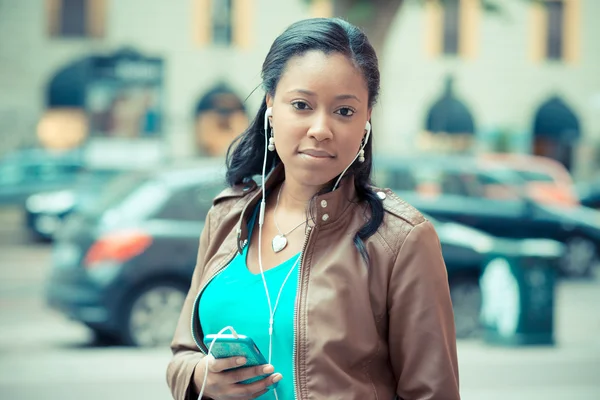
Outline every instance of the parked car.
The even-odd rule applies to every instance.
[[[46,297],[49,305],[92,329],[99,338],[114,340],[131,345],[144,346],[163,345],[171,340],[174,328],[189,287],[197,253],[198,240],[206,214],[212,204],[212,200],[224,186],[224,168],[212,165],[203,165],[198,167],[177,168],[163,172],[130,174],[124,176],[107,187],[102,197],[92,207],[81,209],[70,215],[56,234],[53,249],[53,265],[47,285]]]
[[[24,208],[25,224],[34,239],[48,241],[52,240],[53,236],[68,215],[78,208],[89,208],[100,196],[110,182],[128,172],[120,169],[91,169],[80,174],[76,177],[72,188],[66,188],[62,190],[37,193],[27,197]]]
[[[508,168],[515,172],[523,180],[525,193],[534,200],[539,203],[569,206],[578,206],[580,203],[576,188],[569,172],[562,164],[557,161],[547,157],[525,154],[506,154],[492,153],[479,156],[484,160],[492,161]]]
[[[70,187],[83,168],[81,153],[77,151],[63,152],[55,152],[39,149],[33,149],[11,153],[0,159],[0,205],[23,205],[27,198],[34,193],[53,190],[57,190]]]
[[[600,262],[600,212],[584,207],[569,207],[537,203],[522,191],[521,178],[511,170],[493,163],[479,161],[468,157],[417,157],[389,160],[379,159],[376,168],[378,184],[390,187],[416,208],[440,220],[457,222],[487,232],[493,236],[518,239],[535,238],[556,240],[566,245],[566,250],[560,264],[561,273],[568,276],[587,276]]]

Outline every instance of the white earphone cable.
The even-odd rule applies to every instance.
[[[360,154],[360,150],[364,150],[369,139],[371,130],[371,126],[370,122],[367,121],[367,125],[365,127],[367,131],[364,142],[361,146],[359,151],[348,166],[345,168],[338,178],[332,190],[332,192],[336,190],[342,178],[347,171],[357,159],[358,158]]]
[[[208,361],[209,361],[208,356],[212,355],[212,349],[215,342],[225,331],[229,330],[233,336],[237,338],[237,334],[233,327],[227,326],[220,330],[217,335],[213,339],[208,349],[207,355],[201,362],[205,362],[205,372],[201,389],[197,400],[201,400],[204,392],[207,380],[209,369]]]
[[[265,113],[264,129],[265,143],[265,147],[262,172],[262,181],[261,183],[262,197],[260,205],[259,218],[258,253],[258,259],[259,267],[269,309],[269,347],[268,362],[270,365],[272,358],[272,337],[273,333],[274,317],[283,289],[289,278],[301,259],[300,254],[287,274],[279,290],[274,307],[272,305],[264,272],[262,261],[262,230],[264,222],[266,203],[266,190],[265,186],[266,176],[266,170],[268,151],[268,126],[269,122],[268,117],[272,115],[269,107]],[[208,354],[205,358],[205,372],[202,387],[198,399],[201,400],[207,380],[208,374],[208,355],[211,355],[212,348],[216,340],[225,330],[230,330],[235,337],[237,334],[231,325],[222,329],[216,336],[211,343],[208,350]],[[360,150],[350,164],[344,170],[336,182],[332,191],[336,190],[343,176],[360,155]],[[370,135],[370,123],[367,121],[367,132],[365,140],[360,149],[364,150]],[[277,392],[274,388],[274,397],[278,400]]]

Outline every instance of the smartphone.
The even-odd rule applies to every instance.
[[[214,342],[211,353],[216,359],[220,358],[237,357],[245,357],[247,361],[244,365],[230,369],[229,371],[242,368],[267,364],[267,361],[251,338],[243,335],[238,335],[236,337],[231,334],[225,334],[217,335],[209,334],[204,337],[203,341],[207,348],[210,348],[212,342]],[[241,384],[249,384],[268,377],[271,374],[264,374],[239,382]],[[276,382],[273,386],[274,388],[277,384]]]

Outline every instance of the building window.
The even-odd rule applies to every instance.
[[[194,42],[200,46],[208,46],[212,45],[223,46],[234,46],[238,49],[251,49],[254,38],[254,31],[253,31],[256,9],[255,4],[255,0],[193,0],[192,22]]]
[[[564,3],[561,1],[551,1],[546,4],[547,10],[547,59],[559,60],[563,58],[564,23]]]
[[[213,0],[212,5],[212,35],[213,43],[219,45],[230,45],[232,42],[232,0]]]
[[[454,55],[458,54],[459,50],[460,13],[460,7],[459,0],[447,0],[442,3],[444,8],[443,15],[443,53],[449,55]]]
[[[62,0],[61,15],[60,36],[67,37],[82,37],[86,36],[86,0]]]
[[[105,4],[106,0],[46,0],[49,31],[50,37],[65,38],[87,38],[85,37],[98,38],[104,36],[105,18]]]
[[[545,0],[541,2],[534,2],[531,7],[531,46],[530,51],[531,57],[535,62],[552,61],[576,62],[579,58],[581,4],[581,0]]]
[[[476,58],[479,45],[481,12],[481,0],[426,0],[424,11],[424,27],[425,51],[429,57],[434,58],[441,56],[459,56],[465,59],[472,59]]]

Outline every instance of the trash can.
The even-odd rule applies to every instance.
[[[554,345],[555,286],[559,260],[564,250],[564,246],[556,241],[541,239],[525,239],[517,242],[509,241],[499,243],[498,249],[490,254],[481,275],[480,284],[482,297],[481,320],[483,331],[483,340],[489,344],[507,346],[534,345]]]

